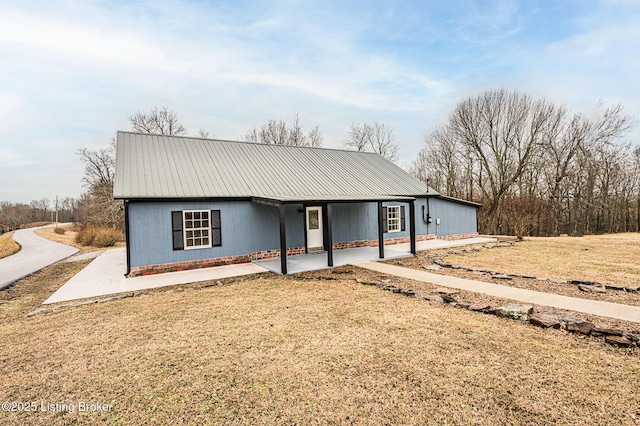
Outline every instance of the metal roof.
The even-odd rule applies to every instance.
[[[394,164],[377,154],[342,150],[253,143],[125,132],[118,132],[114,192],[114,197],[118,199],[248,197],[261,197],[286,201],[312,199],[335,199],[344,200],[384,199],[388,197],[439,195],[435,191]]]

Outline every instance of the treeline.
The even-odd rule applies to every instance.
[[[625,142],[624,138],[632,123],[631,117],[624,114],[620,105],[605,108],[600,104],[597,112],[588,116],[574,112],[543,99],[536,99],[516,91],[491,90],[461,101],[443,124],[424,136],[424,147],[411,167],[411,172],[441,193],[478,202],[484,205],[479,212],[479,229],[482,233],[545,236],[564,234],[575,235],[640,231],[640,148]]]
[[[29,204],[23,203],[13,203],[6,201],[0,201],[0,232],[18,229],[29,223],[40,222],[51,222],[57,219],[61,222],[77,222],[81,216],[82,209],[78,200],[71,197],[65,197],[57,201],[46,198],[31,201]]]

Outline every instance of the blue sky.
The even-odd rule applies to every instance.
[[[444,121],[459,100],[491,88],[516,89],[590,115],[600,99],[606,104],[622,103],[627,113],[640,119],[640,0],[460,1],[272,1],[57,1],[0,1],[0,125],[0,201],[27,202],[34,199],[80,195],[83,168],[75,152],[81,147],[104,148],[117,130],[129,130],[128,115],[163,105],[174,111],[192,135],[202,128],[221,139],[241,140],[246,130],[276,118],[290,123],[298,111],[306,129],[319,125],[327,147],[341,147],[351,122],[384,122],[393,129],[403,168],[409,165],[421,147],[423,134]],[[640,141],[638,126],[628,135],[631,143]]]

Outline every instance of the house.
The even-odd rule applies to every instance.
[[[118,132],[114,192],[114,198],[124,200],[127,244],[127,276],[134,276],[252,261],[280,257],[280,272],[287,274],[287,257],[319,250],[326,251],[327,266],[333,266],[333,252],[340,249],[378,246],[380,259],[384,257],[384,244],[410,242],[411,253],[416,254],[416,242],[433,238],[458,239],[477,235],[477,204],[442,196],[378,154],[332,149],[289,146],[124,132]]]

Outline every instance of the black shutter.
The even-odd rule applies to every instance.
[[[220,210],[211,210],[211,240],[212,246],[221,246],[221,229]]]
[[[400,206],[401,214],[401,231],[405,231],[405,206]]]
[[[172,211],[172,224],[173,246],[173,250],[184,250],[183,225],[183,216],[182,211]]]
[[[388,231],[388,218],[387,207],[383,207],[383,233],[387,233]]]

